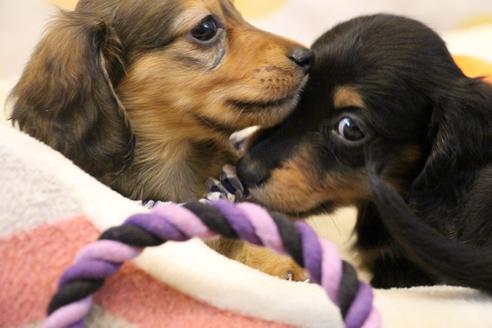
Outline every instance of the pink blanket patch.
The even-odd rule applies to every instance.
[[[69,220],[63,220],[56,224],[41,226],[29,232],[16,234],[0,241],[0,257],[2,261],[2,270],[0,270],[0,283],[1,287],[0,298],[0,327],[10,327],[28,324],[39,321],[45,318],[48,303],[56,289],[58,280],[61,274],[73,260],[76,254],[81,247],[97,239],[99,232],[88,220],[82,217]]]
[[[48,303],[56,290],[57,283],[62,273],[73,261],[80,248],[96,240],[100,233],[85,217],[72,218],[53,225],[43,225],[29,232],[16,234],[0,241],[0,256],[3,262],[0,278],[1,291],[0,296],[0,327],[9,327],[20,326],[39,322],[46,318],[46,311]],[[219,309],[191,298],[157,281],[143,271],[128,262],[115,276],[109,279],[104,287],[96,296],[95,302],[110,314],[140,327],[161,327],[165,326],[186,327],[287,327],[287,326],[244,316]]]
[[[95,302],[101,306],[112,315],[123,319],[137,326],[150,328],[155,327],[206,327],[223,328],[236,327],[240,328],[247,327],[262,327],[279,328],[288,326],[239,315],[219,309],[191,298],[154,279],[149,275],[127,262],[115,276],[109,279],[95,298]]]

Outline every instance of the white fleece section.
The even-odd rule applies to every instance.
[[[337,309],[328,301],[320,287],[308,284],[287,282],[261,273],[230,260],[212,251],[197,240],[183,244],[169,243],[164,246],[147,250],[141,257],[136,260],[136,264],[161,281],[195,298],[217,307],[263,319],[305,327],[343,327]],[[433,287],[404,290],[376,291],[376,304],[382,313],[385,327],[444,327],[448,328],[469,327],[492,327],[492,301],[481,293],[465,289],[445,287]],[[16,146],[9,148],[13,153],[25,155],[18,160],[40,167],[47,172],[52,171],[54,176],[65,185],[70,192],[67,197],[75,197],[78,203],[91,214],[99,228],[104,229],[122,222],[127,216],[144,209],[107,188],[77,168],[61,155],[35,140],[13,129],[0,125],[0,145],[7,143]]]
[[[193,240],[184,245],[170,242],[168,246],[144,253],[136,262],[154,277],[165,282],[186,294],[190,295],[221,308],[228,309],[247,315],[253,315],[258,318],[289,324],[296,326],[317,328],[326,327],[343,327],[338,309],[331,304],[321,287],[313,284],[286,281],[268,275],[221,256],[204,245],[201,241]],[[159,261],[154,261],[154,256],[158,256]]]
[[[65,196],[67,200],[75,200],[80,206],[79,214],[82,210],[86,214],[97,219],[97,226],[102,230],[123,222],[128,216],[137,212],[145,211],[144,208],[114,192],[109,188],[101,184],[94,178],[82,171],[60,153],[55,151],[44,144],[8,126],[0,125],[0,140],[2,147],[10,152],[12,157],[30,167],[24,174],[29,175],[43,174],[46,179],[57,181],[70,193]],[[17,206],[26,206],[29,204],[17,204]],[[22,188],[21,180],[17,184]],[[60,198],[58,202],[64,202]],[[32,188],[37,187],[33,184]]]
[[[492,298],[488,297],[483,294],[473,290],[462,288],[444,287],[425,287],[408,289],[376,290],[376,306],[381,309],[383,319],[384,327],[413,328],[479,328],[492,327]]]
[[[211,250],[200,241],[192,241],[187,243],[169,243],[163,246],[146,250],[137,260],[136,264],[159,280],[197,299],[217,307],[261,319],[305,327],[322,327],[337,328],[343,325],[338,309],[329,302],[320,286],[289,282],[272,277],[228,259]],[[147,211],[144,208],[116,193],[82,171],[60,154],[47,146],[12,128],[0,124],[0,145],[7,143],[12,145],[9,149],[19,157],[19,161],[32,165],[33,169],[39,167],[45,172],[51,172],[54,179],[62,182],[68,192],[66,197],[75,199],[97,227],[102,230],[120,224],[129,216],[135,213]]]
[[[73,197],[67,197],[68,191],[68,186],[58,180],[51,170],[46,170],[42,162],[36,161],[39,165],[35,165],[26,158],[30,152],[37,152],[36,142],[31,143],[36,147],[25,147],[19,143],[13,142],[12,132],[19,133],[12,129],[0,124],[0,139],[8,141],[0,143],[0,238],[9,236],[14,233],[29,231],[42,224],[51,224],[63,219],[71,219],[75,216],[81,214],[82,210]]]
[[[85,327],[96,328],[105,328],[109,327],[114,328],[132,328],[136,327],[123,319],[112,315],[105,311],[99,306],[93,305],[89,314],[85,320]]]

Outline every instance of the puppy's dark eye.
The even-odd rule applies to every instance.
[[[363,131],[359,127],[353,119],[349,117],[344,117],[339,121],[338,125],[335,130],[336,133],[343,138],[348,141],[355,142],[364,139],[365,135]]]
[[[212,16],[208,16],[198,25],[191,31],[191,36],[195,39],[203,43],[206,43],[214,39],[217,34],[219,29],[217,21]]]

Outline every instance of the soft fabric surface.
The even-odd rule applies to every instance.
[[[80,170],[60,154],[37,141],[5,125],[0,125],[0,254],[3,262],[0,278],[2,289],[0,296],[0,327],[18,327],[38,324],[43,321],[46,308],[61,273],[69,264],[80,247],[97,238],[100,231],[119,224],[131,214],[145,212],[144,208],[110,190]],[[128,263],[115,277],[110,279],[96,298],[97,307],[93,309],[90,327],[126,326],[154,327],[166,326],[175,327],[279,327],[287,325],[306,327],[343,327],[338,310],[329,302],[321,288],[311,284],[290,282],[271,277],[232,261],[212,251],[199,241],[195,240],[184,244],[170,243],[160,247],[146,250],[134,263]],[[435,287],[404,290],[376,291],[375,304],[381,312],[385,327],[492,327],[492,300],[478,292],[460,288]]]
[[[183,205],[167,203],[158,204],[147,213],[140,213],[127,219],[124,224],[105,231],[98,240],[86,246],[79,251],[73,263],[64,272],[59,281],[56,294],[51,300],[48,310],[49,316],[44,327],[51,328],[70,325],[83,321],[90,309],[92,297],[100,287],[100,279],[108,279],[118,271],[121,265],[139,256],[144,248],[161,245],[168,241],[184,241],[197,237],[209,240],[220,235],[225,237],[238,236],[242,239],[258,246],[264,245],[280,254],[293,256],[298,263],[302,263],[309,273],[310,280],[322,286],[328,296],[334,304],[338,303],[342,295],[356,291],[349,304],[343,302],[344,323],[351,328],[381,328],[380,314],[373,306],[373,291],[368,284],[360,282],[355,275],[355,270],[341,270],[350,264],[341,261],[335,245],[326,240],[322,240],[305,222],[292,222],[287,217],[273,216],[264,209],[253,203],[233,203],[221,200],[217,201],[187,203]],[[81,309],[73,312],[74,308]]]
[[[5,262],[0,274],[0,283],[3,287],[0,296],[0,327],[23,326],[41,321],[59,276],[81,246],[97,238],[100,231],[119,224],[130,215],[146,210],[115,193],[81,171],[57,152],[3,124],[0,128],[0,196],[0,255]],[[96,298],[96,303],[108,314],[122,321],[145,327],[158,327],[163,321],[175,326],[222,327],[240,326],[249,327],[286,324],[309,327],[342,327],[341,319],[337,309],[328,300],[320,287],[303,283],[294,283],[271,277],[232,261],[214,252],[197,240],[183,244],[170,243],[162,247],[146,250],[136,261],[117,274]]]
[[[100,231],[121,223],[129,215],[146,210],[110,190],[82,172],[62,156],[38,142],[0,123],[0,256],[3,262],[0,272],[0,327],[36,327],[43,321],[46,307],[60,274],[71,262],[77,250],[97,237]],[[185,244],[173,243],[147,251],[133,263],[126,264],[120,273],[109,281],[98,295],[90,319],[90,327],[195,327],[281,327],[287,325],[309,327],[342,327],[342,322],[337,310],[327,299],[320,287],[302,283],[293,283],[273,278],[222,257],[195,240]],[[376,291],[376,306],[380,309],[385,327],[492,327],[492,300],[481,293],[467,289],[447,287],[433,287],[383,291]],[[461,66],[472,76],[491,75],[492,53],[491,45],[492,29],[491,25],[447,34],[446,39]],[[348,239],[354,216],[353,210],[345,210],[337,215],[312,219],[312,223],[324,236],[339,242],[340,249],[350,249]],[[2,105],[12,82],[0,82],[0,102]]]

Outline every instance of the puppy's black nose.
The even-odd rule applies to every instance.
[[[310,69],[312,65],[314,60],[314,56],[311,50],[308,49],[303,47],[298,47],[294,49],[293,49],[288,56],[288,57],[300,67],[307,73]]]
[[[243,184],[248,188],[253,188],[261,186],[268,178],[269,172],[267,168],[259,162],[255,160],[245,157],[239,163],[237,167],[237,173],[238,177]]]

